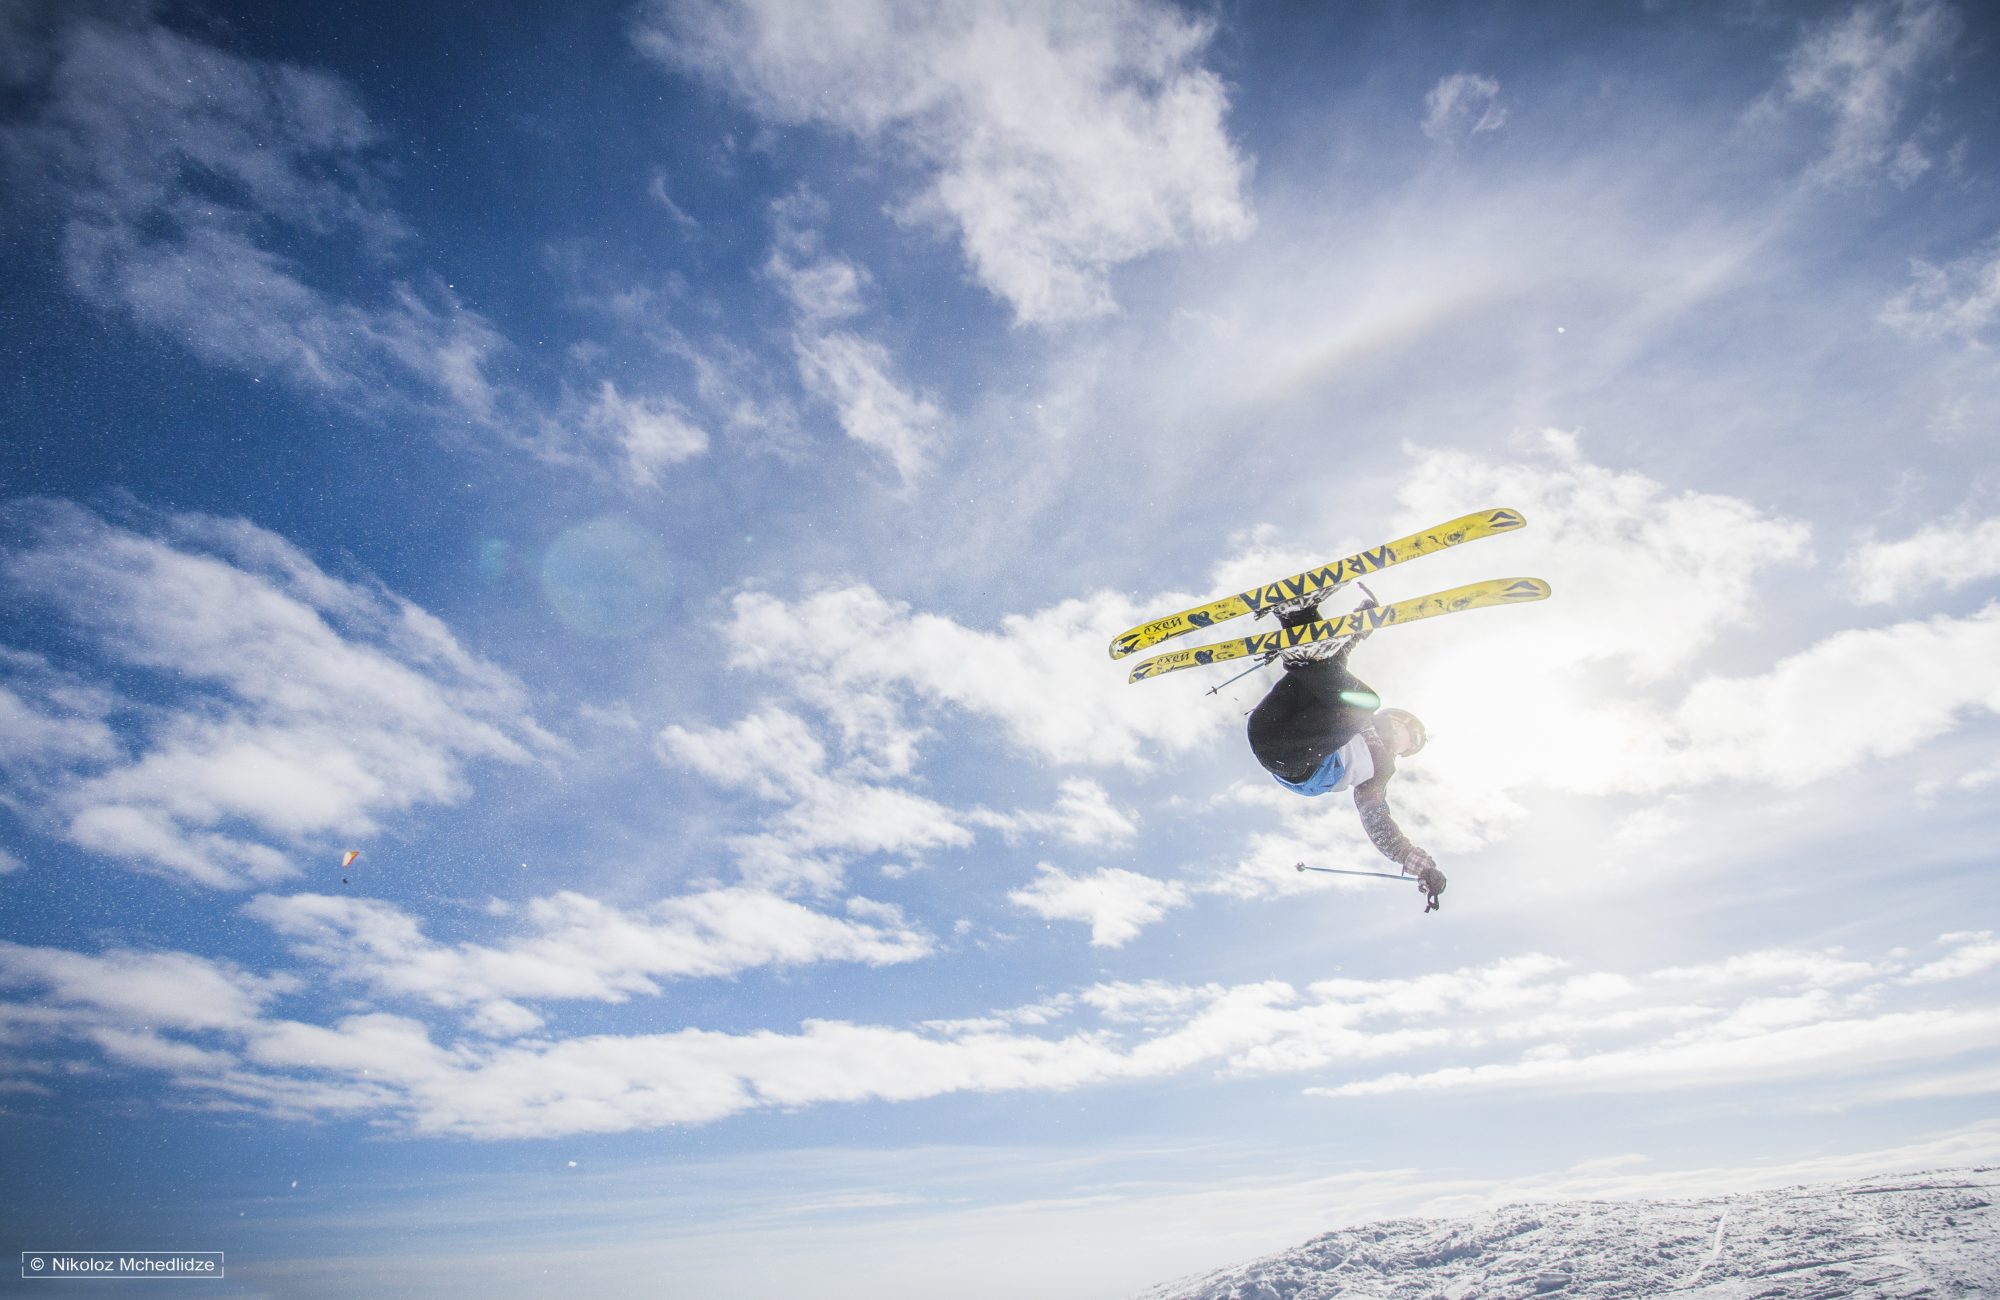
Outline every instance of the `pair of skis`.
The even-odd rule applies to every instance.
[[[1400,563],[1467,542],[1522,528],[1526,521],[1519,511],[1497,508],[1474,513],[1296,575],[1134,627],[1114,638],[1109,649],[1112,659],[1121,658],[1180,635],[1249,613],[1262,614],[1279,605],[1303,597],[1328,595],[1348,583]],[[1230,641],[1154,655],[1132,669],[1128,681],[1136,682],[1188,667],[1257,656],[1266,660],[1288,649],[1319,641],[1368,633],[1380,628],[1471,609],[1543,600],[1551,593],[1547,583],[1534,577],[1488,580],[1390,604],[1366,606],[1349,614]]]

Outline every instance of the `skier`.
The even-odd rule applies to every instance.
[[[1436,910],[1447,880],[1426,851],[1410,843],[1399,830],[1386,802],[1386,787],[1400,758],[1413,756],[1423,748],[1427,737],[1421,721],[1405,710],[1381,707],[1380,697],[1347,670],[1346,659],[1368,632],[1339,641],[1316,642],[1283,653],[1284,674],[1249,715],[1248,736],[1254,755],[1283,787],[1308,797],[1352,789],[1363,827],[1377,849],[1417,881],[1427,900],[1426,912]],[[1318,599],[1294,601],[1276,609],[1281,625],[1287,628],[1316,620]]]

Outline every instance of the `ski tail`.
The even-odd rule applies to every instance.
[[[1158,654],[1132,668],[1128,681],[1135,682],[1190,667],[1276,653],[1305,644],[1374,631],[1391,626],[1468,610],[1544,600],[1552,593],[1548,583],[1533,577],[1491,579],[1389,604],[1365,607],[1343,616],[1220,643]]]
[[[1439,525],[1274,582],[1130,628],[1112,640],[1108,653],[1116,660],[1165,640],[1304,596],[1331,593],[1350,582],[1403,562],[1456,545],[1524,527],[1526,519],[1518,510],[1493,508],[1468,514]]]

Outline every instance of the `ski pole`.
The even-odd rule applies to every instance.
[[[1297,870],[1301,872],[1311,871],[1332,874],[1341,874],[1353,876],[1363,876],[1396,880],[1414,881],[1415,877],[1400,874],[1309,866],[1301,862],[1295,865]]]
[[[1244,677],[1268,665],[1276,656],[1276,652],[1270,652],[1261,657],[1258,662],[1208,691],[1207,694],[1213,695],[1217,693],[1223,688]]]

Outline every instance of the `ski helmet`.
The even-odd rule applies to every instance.
[[[1400,726],[1414,743],[1408,754],[1413,755],[1422,750],[1427,742],[1427,733],[1423,724],[1414,714],[1399,708],[1384,708],[1375,713],[1375,721],[1378,728],[1384,721],[1392,721]]]

